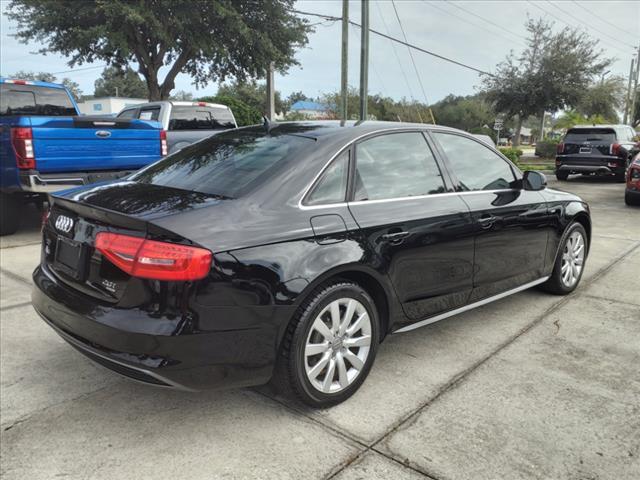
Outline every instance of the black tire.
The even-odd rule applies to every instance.
[[[380,337],[380,326],[379,317],[374,301],[364,289],[355,283],[344,281],[334,281],[322,285],[313,291],[296,312],[285,333],[276,363],[274,374],[271,385],[279,393],[296,398],[308,405],[317,408],[325,408],[343,402],[356,392],[366,378],[374,362]],[[313,323],[324,308],[332,302],[344,298],[357,300],[366,310],[369,316],[371,327],[371,337],[369,349],[364,366],[350,384],[342,390],[336,393],[324,393],[313,386],[306,373],[304,349]]]
[[[572,222],[566,229],[562,237],[555,262],[553,272],[547,281],[541,285],[542,289],[547,292],[558,295],[567,295],[577,288],[583,275],[588,253],[588,239],[587,234],[583,226],[577,222]],[[562,279],[562,266],[563,254],[568,241],[571,235],[574,231],[579,231],[583,237],[584,243],[584,257],[582,267],[575,283],[571,286],[567,286]]]
[[[21,202],[15,195],[5,194],[0,194],[0,236],[10,235],[16,232],[20,225],[20,210]]]
[[[629,206],[639,206],[640,204],[640,194],[632,195],[627,191],[625,193],[625,204]]]
[[[564,171],[558,171],[557,170],[556,175],[557,180],[562,181],[566,181],[568,178],[568,172]]]

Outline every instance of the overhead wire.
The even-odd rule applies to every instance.
[[[416,50],[442,60],[476,72],[485,75],[493,77],[496,76],[491,73],[486,71],[464,63],[462,62],[420,47],[414,44],[411,44],[400,39],[370,28],[369,31],[374,34],[388,39],[400,44],[408,46]],[[302,15],[319,17],[340,20],[342,18],[333,16],[315,13],[316,12],[307,12],[294,9],[288,11]],[[362,29],[361,25],[353,21],[349,21],[350,24]]]
[[[455,18],[475,27],[486,31],[486,28],[483,26],[475,23],[466,18],[444,9],[428,0],[420,0],[425,4],[437,10]],[[511,38],[507,37],[501,33],[489,32],[493,34],[500,36],[506,40],[510,42],[515,41]],[[525,47],[527,46],[523,43],[518,41],[516,42]]]
[[[632,33],[627,30],[623,29],[619,26],[614,24],[603,17],[599,15],[598,19],[616,29],[622,31],[631,36],[637,39],[640,35],[640,31],[636,32],[637,33]],[[593,13],[584,6],[579,3],[575,0],[570,0],[579,7],[584,10],[591,15],[593,15]]]
[[[421,90],[433,124],[435,124],[435,120],[430,106],[422,80],[422,79],[414,59],[412,50],[408,46],[407,49],[416,74]],[[401,21],[395,2],[395,0],[391,0],[395,15],[402,33],[404,39],[408,44],[408,39]],[[418,110],[418,115],[421,121],[422,121],[421,115]]]

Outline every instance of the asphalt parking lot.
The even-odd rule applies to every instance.
[[[592,245],[581,286],[569,297],[556,297],[532,289],[481,308],[408,333],[389,337],[382,345],[370,377],[358,393],[347,402],[330,410],[314,411],[275,396],[266,388],[200,393],[174,392],[138,385],[92,363],[63,342],[37,316],[30,305],[30,275],[39,259],[38,212],[26,211],[23,232],[1,240],[0,344],[1,462],[2,479],[176,479],[430,478],[437,479],[640,479],[640,209],[624,206],[623,185],[598,179],[575,178],[559,187],[583,196],[590,203],[594,222]]]

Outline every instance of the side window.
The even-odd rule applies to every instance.
[[[479,142],[459,135],[437,132],[433,134],[442,148],[463,191],[506,189],[511,188],[515,178],[513,171],[508,163],[497,154]]]
[[[347,150],[339,155],[323,173],[321,177],[305,201],[305,205],[322,205],[327,204],[340,203],[345,201],[348,173],[348,169],[349,151]]]
[[[117,118],[133,119],[135,116],[136,110],[134,109],[129,109],[123,111],[118,114]]]
[[[161,108],[157,107],[155,108],[145,109],[141,109],[138,118],[142,120],[152,120],[157,121],[159,118],[160,113],[160,109]]]
[[[356,144],[355,201],[376,200],[425,195],[444,192],[445,188],[441,174],[434,157],[422,133],[418,132],[384,134]]]

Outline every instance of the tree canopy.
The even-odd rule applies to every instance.
[[[192,1],[188,0],[109,0],[62,0],[52,1],[30,0],[11,0],[8,17],[18,23],[17,38],[24,42],[36,39],[46,45],[40,52],[57,52],[70,58],[69,66],[100,60],[111,66],[124,67],[133,61],[137,63],[139,73],[146,79],[149,100],[167,100],[175,86],[174,80],[180,72],[191,76],[196,86],[202,86],[213,81],[224,81],[228,76],[239,79],[263,77],[271,61],[281,73],[297,63],[294,57],[295,49],[307,43],[307,34],[311,28],[308,22],[291,12],[294,0],[263,0],[258,2],[247,0]],[[167,67],[167,72],[161,81],[159,74],[162,67]]]
[[[598,42],[590,37],[586,32],[575,29],[566,28],[558,32],[553,31],[554,23],[541,19],[528,19],[526,26],[529,33],[528,46],[519,57],[512,53],[497,67],[495,75],[485,75],[483,79],[484,89],[489,100],[494,103],[495,109],[510,116],[517,116],[519,120],[516,135],[517,139],[523,119],[531,115],[541,116],[546,110],[552,112],[577,106],[582,99],[585,91],[594,83],[596,77],[602,73],[612,60],[604,57],[603,52],[598,46]]]
[[[94,95],[98,97],[116,96],[134,98],[143,98],[147,97],[147,91],[146,84],[135,71],[130,67],[120,68],[116,66],[112,66],[104,69],[100,78],[95,81],[94,86],[95,90]]]

